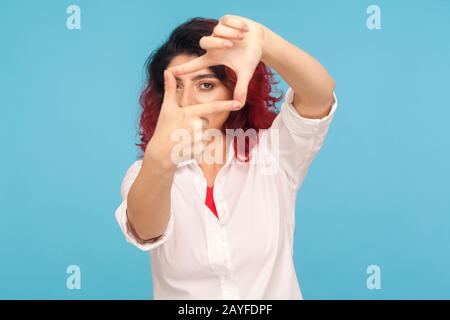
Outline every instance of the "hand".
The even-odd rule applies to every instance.
[[[177,84],[174,75],[167,69],[164,73],[164,97],[155,131],[145,151],[145,157],[161,160],[163,165],[171,167],[179,162],[176,159],[183,161],[197,156],[201,154],[205,145],[205,142],[203,137],[204,131],[208,126],[207,116],[226,111],[238,111],[243,106],[237,101],[216,101],[195,105],[180,107],[177,102],[176,95]],[[183,155],[188,158],[179,159],[179,154],[172,154],[176,145],[181,143],[177,141],[181,138],[178,134],[176,138],[172,135],[178,131],[184,137],[185,131],[189,132],[189,140],[182,139],[183,145],[178,146],[183,150]],[[185,150],[191,150],[186,153]],[[165,163],[171,160],[171,163]]]
[[[220,19],[218,24],[214,27],[213,34],[209,36],[205,36],[200,39],[200,46],[207,51],[205,54],[184,64],[168,68],[175,75],[190,73],[212,66],[219,65],[226,65],[235,71],[237,77],[237,81],[234,93],[234,99],[240,101],[242,105],[245,105],[248,85],[261,58],[263,53],[264,39],[264,27],[260,24],[244,17],[229,15],[225,15]]]

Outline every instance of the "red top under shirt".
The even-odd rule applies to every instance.
[[[216,208],[213,195],[213,187],[215,186],[210,186],[212,187],[207,186],[206,196],[205,203],[218,219],[218,214]]]

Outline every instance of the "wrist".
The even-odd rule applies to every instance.
[[[144,155],[144,162],[151,163],[153,168],[155,167],[163,171],[171,171],[177,168],[177,164],[172,161],[171,153],[172,151],[168,146],[168,144],[158,141],[156,137],[152,137],[148,143]]]
[[[275,40],[276,34],[271,30],[263,25],[262,24],[263,33],[263,37],[262,54],[261,61],[268,66],[271,66],[273,57],[274,57],[273,50],[275,46]]]

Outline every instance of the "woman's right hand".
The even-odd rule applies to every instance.
[[[193,158],[202,153],[204,145],[204,130],[207,129],[208,123],[207,116],[220,112],[227,111],[237,111],[242,107],[239,101],[227,100],[229,101],[214,101],[207,103],[182,107],[177,103],[176,94],[177,84],[174,76],[171,71],[165,70],[164,75],[164,97],[155,131],[146,148],[144,158],[150,158],[154,161],[156,160],[162,165],[166,167],[176,167],[179,162]],[[180,149],[183,150],[182,157],[179,153]]]

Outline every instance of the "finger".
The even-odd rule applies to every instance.
[[[236,17],[228,15],[226,15],[222,17],[219,22],[230,27],[242,30],[242,31],[247,32],[249,31],[249,28],[247,24],[242,20]]]
[[[239,101],[235,101],[231,100],[232,101],[218,101],[196,105],[184,107],[183,110],[187,109],[192,112],[199,117],[203,117],[217,113],[227,111],[235,111],[239,110],[242,106]]]
[[[209,120],[207,118],[203,117],[200,118],[202,122],[202,131],[206,130],[207,128],[208,130],[209,124]]]
[[[208,128],[209,126],[209,120],[205,117],[202,116],[194,120],[194,128],[193,128],[195,132],[202,132]]]
[[[164,92],[163,105],[167,104],[168,103],[172,103],[176,102],[176,81],[174,76],[171,71],[165,70],[164,73]]]
[[[200,47],[206,50],[224,48],[229,48],[233,47],[233,42],[229,40],[224,39],[212,36],[205,36],[200,39]]]
[[[226,25],[219,24],[214,27],[213,34],[213,36],[221,37],[227,39],[241,40],[245,38],[245,33],[242,31],[226,26]]]
[[[248,85],[252,77],[252,73],[246,71],[242,71],[237,74],[237,81],[234,92],[234,96],[233,99],[239,101],[243,105],[245,105],[247,94],[248,89]]]
[[[194,72],[211,66],[214,65],[206,56],[208,54],[205,54],[201,56],[183,64],[169,68],[170,71],[175,75],[179,75]]]

